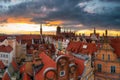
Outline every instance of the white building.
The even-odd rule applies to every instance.
[[[7,66],[12,62],[12,58],[13,54],[12,56],[13,52],[13,48],[10,46],[0,45],[0,60],[5,64],[3,65]]]

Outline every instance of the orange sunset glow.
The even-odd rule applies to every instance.
[[[16,17],[10,17],[12,18],[8,18],[7,21],[9,23],[31,23],[29,24],[33,23],[35,22],[31,22],[32,18],[28,18],[18,17],[14,18]]]

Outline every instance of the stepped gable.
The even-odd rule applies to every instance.
[[[78,70],[78,74],[80,77],[83,73],[85,68],[84,64],[85,60],[72,56],[74,55],[66,54],[62,54],[61,52],[61,55],[64,55],[68,57],[70,61],[74,62],[77,66]]]

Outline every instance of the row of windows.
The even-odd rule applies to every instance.
[[[108,59],[110,62],[110,55],[108,53]],[[102,56],[102,60],[104,60],[104,53]]]
[[[116,67],[115,66],[111,66],[110,70],[111,68],[111,73],[115,73],[116,71]],[[98,72],[101,72],[102,70],[102,65],[100,64],[97,65]]]
[[[0,57],[4,58],[8,58],[8,54],[0,54]]]

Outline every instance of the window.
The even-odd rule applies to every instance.
[[[3,54],[4,59],[5,58],[5,54]]]
[[[61,77],[65,76],[65,71],[60,71],[60,75]]]
[[[100,64],[97,65],[98,68],[98,72],[101,72],[102,70],[102,65]]]
[[[87,47],[87,45],[83,45],[83,48],[86,49]]]
[[[102,56],[102,60],[104,60],[104,53]]]
[[[6,55],[6,58],[8,58],[8,55]]]
[[[115,73],[115,66],[111,66],[111,73]]]
[[[108,53],[108,59],[110,62],[110,55]]]

